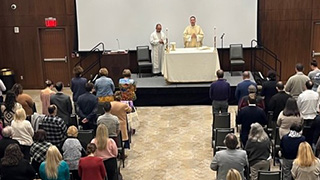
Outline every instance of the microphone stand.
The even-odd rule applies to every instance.
[[[221,56],[222,62],[224,59],[224,54],[223,47],[224,49],[223,45],[224,37],[225,33],[223,33],[221,37],[221,52],[222,52]]]

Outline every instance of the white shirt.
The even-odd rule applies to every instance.
[[[304,90],[298,97],[297,104],[301,115],[303,119],[313,119],[316,117],[318,108],[318,101],[319,97],[318,93],[317,93],[312,90]]]
[[[6,88],[2,80],[0,78],[0,96],[2,96],[2,92],[6,90]]]

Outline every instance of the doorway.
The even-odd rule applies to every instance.
[[[68,55],[66,36],[66,30],[63,28],[59,28],[47,29],[41,28],[39,30],[40,42],[41,60],[43,64],[43,74],[44,80],[49,79],[55,83],[59,81],[63,82],[65,86],[70,86],[69,68]]]

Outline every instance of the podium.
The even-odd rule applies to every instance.
[[[112,78],[116,88],[118,87],[119,79],[122,78],[122,73],[124,69],[129,69],[130,67],[130,61],[128,52],[109,52],[104,54],[103,53],[101,60],[101,67],[105,67],[108,69],[109,73],[108,77]]]

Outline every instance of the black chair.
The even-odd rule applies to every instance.
[[[230,128],[230,113],[215,113],[213,117],[212,130],[212,142],[214,141],[215,129],[216,128]],[[213,148],[213,143],[212,146]]]
[[[142,77],[141,71],[144,69],[151,69],[151,71],[153,66],[152,64],[150,56],[150,53],[149,46],[138,46],[136,47],[137,51],[137,55],[138,69],[138,76],[141,77]]]
[[[258,180],[280,180],[281,178],[281,171],[258,171]]]
[[[90,129],[91,130],[79,130],[78,133],[78,139],[83,142],[87,144],[89,144],[94,137],[94,130]]]
[[[229,57],[230,55],[230,71],[232,77],[233,73],[233,67],[236,66],[242,66],[242,71],[244,71],[244,68],[245,62],[243,58],[243,45],[241,44],[230,44]]]
[[[104,108],[103,110],[104,102],[99,102],[98,104],[98,108],[96,113],[97,115],[98,116],[99,116],[105,113]]]
[[[124,144],[122,140],[122,136],[121,131],[119,131],[118,136],[114,137],[109,137],[111,138],[116,142],[118,150],[118,157],[122,162],[123,169],[125,166],[125,151]]]
[[[273,164],[275,167],[276,155],[277,157],[279,150],[280,152],[280,142],[281,142],[279,134],[279,127],[276,127],[275,131],[274,140],[272,140],[272,150]]]
[[[70,117],[69,126],[75,125],[73,126],[78,127],[78,119],[76,114],[71,114]]]
[[[226,147],[224,143],[225,138],[227,134],[232,133],[234,133],[234,128],[216,128],[215,133],[215,140],[213,141],[214,147],[214,152],[213,154],[215,155],[217,151],[224,149],[226,149]]]

